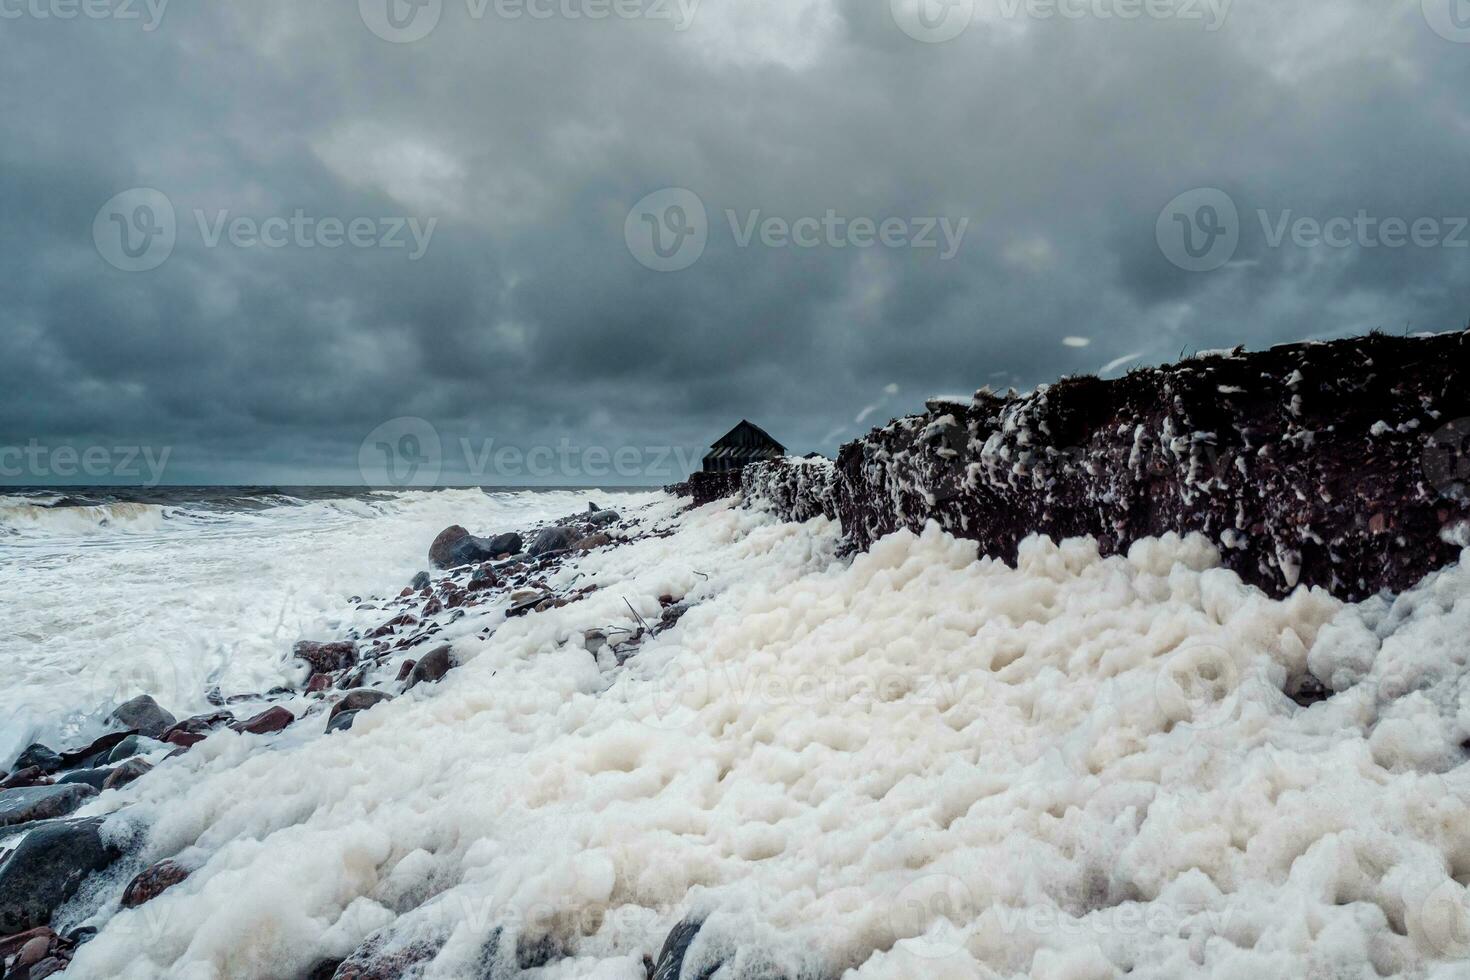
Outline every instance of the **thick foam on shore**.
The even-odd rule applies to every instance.
[[[546,521],[583,506],[589,494],[567,491],[488,494],[478,489],[398,492],[309,501],[271,495],[249,510],[132,502],[70,507],[9,496],[0,505],[0,590],[4,596],[7,629],[0,631],[0,670],[5,678],[6,704],[0,727],[0,759],[7,760],[31,741],[79,741],[114,704],[146,692],[182,716],[206,709],[205,693],[216,686],[226,693],[259,693],[286,682],[298,669],[287,661],[292,642],[304,636],[335,635],[353,616],[352,596],[394,592],[425,566],[426,543],[447,524],[462,522],[478,528]]]
[[[721,502],[684,514],[662,501],[638,515],[675,533],[592,554],[557,573],[555,582],[600,585],[585,601],[511,620],[482,606],[445,631],[464,666],[360,717],[351,731],[324,737],[319,720],[299,722],[269,743],[223,730],[124,790],[105,794],[82,813],[118,810],[151,828],[144,850],[112,873],[111,889],[145,862],[175,856],[199,870],[139,910],[102,909],[100,935],[79,950],[71,971],[84,977],[292,978],[382,932],[392,948],[437,950],[425,978],[498,977],[512,946],[541,951],[527,977],[639,980],[672,926],[687,915],[707,916],[684,970],[727,959],[721,980],[759,977],[1092,978],[1460,976],[1470,945],[1470,786],[1460,743],[1470,730],[1462,687],[1470,628],[1470,572],[1455,565],[1399,599],[1347,606],[1318,591],[1273,600],[1242,584],[1202,538],[1148,540],[1105,560],[1090,541],[1027,540],[1013,569],[936,530],[894,533],[849,561],[837,560],[838,529],[822,517],[797,526]],[[684,598],[693,608],[622,667],[585,651],[583,631],[656,619],[663,594]],[[1284,695],[1310,669],[1339,693],[1305,709]],[[330,579],[329,561],[293,556]]]

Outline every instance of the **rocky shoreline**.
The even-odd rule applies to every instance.
[[[1470,344],[1469,332],[1404,337],[1382,335],[1282,346],[1261,352],[1210,351],[1166,367],[1136,370],[1117,380],[1074,376],[1025,394],[978,391],[973,398],[930,401],[924,414],[897,419],[842,447],[836,461],[782,459],[746,467],[740,492],[794,521],[822,514],[839,521],[853,550],[863,550],[897,529],[921,530],[929,520],[958,537],[979,541],[982,553],[1014,563],[1021,540],[1032,534],[1095,538],[1103,555],[1123,553],[1136,541],[1171,534],[1203,533],[1221,548],[1223,564],[1270,595],[1282,597],[1299,585],[1321,587],[1348,601],[1404,590],[1453,561],[1470,542],[1470,387],[1463,382]],[[736,490],[697,481],[690,481],[696,500]]]
[[[546,577],[577,557],[668,532],[641,526],[641,520],[590,504],[587,510],[535,529],[479,538],[458,525],[444,529],[428,547],[429,566],[394,597],[352,598],[359,610],[380,609],[387,618],[380,626],[333,639],[301,639],[289,653],[306,671],[299,688],[278,688],[264,694],[208,695],[219,709],[180,720],[146,694],[117,706],[105,720],[111,731],[85,745],[58,751],[40,743],[27,747],[0,778],[0,940],[0,980],[39,980],[64,973],[78,949],[98,931],[91,926],[55,931],[52,918],[87,889],[96,874],[122,865],[146,835],[146,829],[128,824],[126,807],[107,817],[73,816],[102,793],[121,789],[221,731],[268,738],[298,724],[317,723],[326,735],[348,730],[361,715],[424,684],[436,684],[459,665],[450,644],[431,645],[439,633],[474,607],[502,604],[506,620],[575,603],[594,593],[597,585],[555,589]],[[302,980],[389,980],[404,976],[438,952],[430,945],[399,946],[375,934],[347,958],[317,964]],[[136,909],[189,878],[192,869],[185,862],[166,857],[146,866],[114,889],[116,895],[89,897],[94,911],[111,903],[122,909]],[[587,651],[617,667],[631,657],[645,639],[675,625],[687,608],[673,596],[664,596],[661,617],[628,630],[593,629],[583,636]],[[693,933],[682,923],[656,960],[646,956],[648,976],[675,976]],[[549,961],[548,951],[517,949],[521,970]],[[274,704],[242,719],[232,704],[283,701],[305,708]],[[488,642],[494,630],[486,626],[481,637]],[[500,955],[490,949],[487,964]]]

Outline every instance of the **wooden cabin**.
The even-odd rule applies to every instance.
[[[709,451],[703,458],[702,471],[706,473],[724,473],[739,470],[750,463],[786,456],[786,449],[761,428],[746,420],[742,420],[739,424],[714,443]]]

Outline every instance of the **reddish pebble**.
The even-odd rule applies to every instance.
[[[141,872],[127,885],[120,902],[124,908],[134,908],[156,897],[167,889],[184,881],[190,874],[190,870],[172,860],[165,860],[155,864]]]
[[[244,721],[229,725],[232,730],[243,733],[256,734],[265,734],[279,732],[294,722],[295,716],[288,710],[280,706],[274,706]]]

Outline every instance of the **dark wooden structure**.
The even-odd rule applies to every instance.
[[[702,471],[706,473],[726,473],[740,470],[750,463],[784,457],[787,450],[761,428],[746,420],[742,420],[739,424],[714,443],[709,451],[703,458]]]

